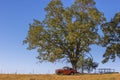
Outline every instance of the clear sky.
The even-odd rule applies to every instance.
[[[25,38],[27,34],[27,32],[29,28],[29,24],[32,23],[34,18],[40,20],[42,20],[43,19],[45,14],[44,9],[47,5],[50,0],[0,0],[0,73],[16,73],[14,72],[21,73],[45,73],[54,73],[54,71],[55,69],[60,68],[64,66],[69,66],[69,64],[65,63],[54,63],[56,64],[48,63],[38,63],[38,61],[35,57],[39,54],[34,50],[30,51],[26,49],[27,47],[27,45],[23,45],[22,42]],[[95,0],[96,4],[96,7],[102,12],[103,12],[108,21],[114,16],[114,14],[120,11],[120,0]],[[113,63],[110,61],[107,63],[103,65],[101,62],[102,60],[102,55],[104,52],[104,48],[97,46],[93,46],[93,50],[90,52],[95,56],[93,56],[95,61],[99,63],[99,68],[112,68],[120,72],[120,59],[117,59],[116,62]],[[63,0],[63,1],[65,5],[69,5],[74,1],[72,0]]]

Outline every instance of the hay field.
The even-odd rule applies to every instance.
[[[120,74],[105,74],[91,75],[71,75],[73,76],[69,75],[46,75],[48,74],[44,75],[42,74],[38,75],[26,74],[0,74],[0,80],[120,80]]]

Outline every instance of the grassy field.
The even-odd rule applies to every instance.
[[[46,75],[48,74],[44,75],[40,74],[40,75],[24,74],[0,74],[0,80],[120,80],[120,74],[105,74],[91,75],[71,75],[73,76],[69,75]]]

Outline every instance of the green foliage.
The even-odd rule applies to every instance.
[[[106,22],[106,23],[102,25],[102,30],[104,34],[103,41],[102,39],[102,44],[105,48],[106,46],[106,50],[103,56],[104,58],[102,62],[105,63],[110,59],[112,59],[114,62],[117,55],[120,59],[120,12],[118,13],[116,13],[113,19],[112,18],[110,22]]]
[[[69,7],[67,7],[65,8],[62,3],[61,0],[51,0],[47,7],[46,6],[45,10],[47,13],[44,20],[42,21],[34,20],[34,24],[30,24],[30,26],[27,37],[26,38],[24,41],[24,43],[28,43],[28,49],[37,49],[39,53],[38,59],[41,61],[47,61],[54,62],[58,60],[65,59],[65,61],[70,62],[75,70],[77,66],[77,64],[78,60],[79,62],[80,55],[81,55],[90,51],[90,47],[88,47],[92,44],[95,44],[99,37],[99,34],[97,33],[98,27],[105,19],[102,13],[97,10],[95,6],[95,2],[92,0],[75,0],[75,2]]]
[[[93,59],[89,58],[85,59],[84,65],[84,69],[88,71],[89,74],[93,69],[93,63],[94,65]]]
[[[79,69],[81,73],[85,73],[83,72],[86,71],[89,73],[92,71],[94,70],[92,69],[96,69],[98,67],[98,63],[93,61],[93,58],[91,54],[86,54],[88,55],[84,54],[79,58],[79,60],[77,64],[78,71]]]

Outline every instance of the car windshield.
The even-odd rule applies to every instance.
[[[71,67],[70,70],[73,70]]]
[[[64,70],[68,70],[70,68],[67,67],[63,67]]]

